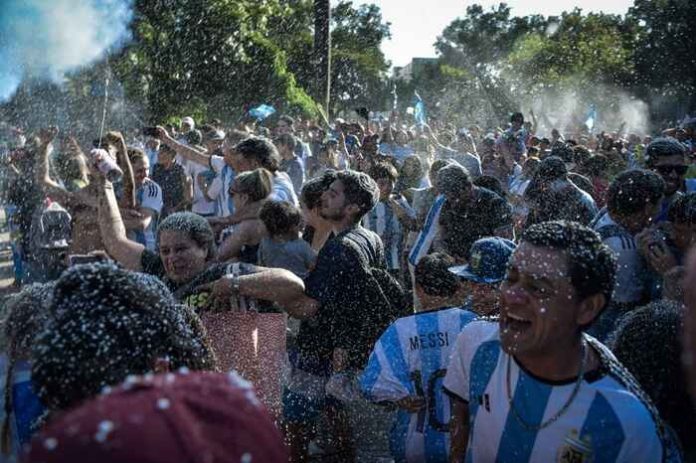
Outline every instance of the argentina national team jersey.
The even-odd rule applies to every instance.
[[[414,245],[409,254],[408,261],[410,266],[414,267],[420,260],[424,256],[428,254],[433,243],[439,233],[439,221],[441,212],[446,201],[444,195],[437,196],[426,217],[425,223],[419,234]]]
[[[397,270],[401,268],[401,257],[404,247],[404,235],[403,228],[398,218],[394,212],[392,205],[385,201],[379,201],[371,211],[366,214],[363,220],[363,226],[379,235],[384,245],[387,268],[391,270]],[[415,213],[404,198],[399,198],[397,201],[408,213],[411,217],[415,218]]]
[[[444,383],[445,391],[469,403],[470,427],[466,461],[511,463],[540,462],[643,462],[680,461],[679,454],[672,445],[662,444],[666,434],[653,409],[641,399],[642,393],[632,384],[633,380],[606,349],[593,339],[590,343],[602,360],[600,369],[586,374],[575,397],[568,408],[557,420],[540,430],[534,428],[555,416],[564,406],[573,392],[575,380],[563,383],[553,383],[539,379],[520,368],[516,361],[501,349],[498,324],[487,321],[476,321],[467,326],[458,338]],[[507,364],[510,363],[510,389],[515,410],[511,409],[507,391]]]
[[[156,248],[156,237],[155,233],[158,225],[158,218],[162,211],[163,203],[162,191],[159,185],[147,177],[141,187],[137,190],[136,199],[138,208],[147,208],[154,212],[150,225],[143,231],[137,231],[135,234],[135,240],[146,247],[149,250],[154,251]]]
[[[368,364],[360,379],[361,388],[366,397],[373,402],[394,402],[409,396],[420,396],[426,399],[426,407],[417,413],[411,413],[399,409],[390,437],[390,447],[396,462],[447,462],[449,450],[449,432],[450,404],[449,397],[443,393],[442,381],[446,373],[446,367],[457,336],[464,326],[476,317],[472,311],[455,308],[444,308],[438,310],[422,312],[399,319],[389,326],[377,342],[369,359]]]
[[[216,211],[216,215],[219,217],[226,217],[232,215],[234,212],[234,206],[232,198],[229,194],[229,190],[236,176],[234,169],[225,163],[224,158],[220,156],[213,155],[210,159],[210,166],[219,176],[219,191],[216,195],[217,200]]]

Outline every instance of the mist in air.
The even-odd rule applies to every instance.
[[[4,0],[0,17],[0,69],[0,101],[7,101],[16,91],[23,80],[28,78],[51,81],[61,83],[67,74],[90,64],[122,45],[131,37],[128,27],[133,15],[132,0]]]

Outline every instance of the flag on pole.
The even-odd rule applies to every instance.
[[[596,123],[597,117],[597,113],[596,108],[594,104],[592,104],[589,109],[588,114],[585,121],[585,124],[590,131],[592,131],[593,130]]]
[[[250,110],[249,111],[249,115],[256,118],[259,122],[267,118],[276,112],[275,108],[269,105],[263,104],[259,106]]]
[[[414,111],[414,117],[416,121],[421,127],[427,124],[427,117],[425,105],[422,99],[416,90],[414,93],[415,100]]]

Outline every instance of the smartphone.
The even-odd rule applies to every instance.
[[[105,262],[105,257],[97,255],[79,254],[72,254],[68,256],[68,264],[70,267],[78,265],[94,263]]]
[[[153,137],[157,138],[159,133],[157,128],[155,127],[144,127],[142,130],[142,134],[145,136]]]

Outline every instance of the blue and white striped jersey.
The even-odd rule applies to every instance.
[[[446,391],[468,402],[470,418],[469,439],[466,462],[512,462],[516,463],[537,462],[641,462],[680,461],[679,454],[672,445],[663,444],[664,430],[650,405],[643,401],[642,394],[632,383],[633,379],[620,365],[607,349],[595,340],[591,340],[592,347],[601,358],[602,367],[586,374],[575,397],[568,408],[557,420],[540,430],[534,429],[554,416],[564,407],[575,387],[575,380],[565,383],[552,383],[536,377],[522,369],[514,359],[501,349],[498,324],[488,321],[476,321],[467,326],[458,338],[444,382]],[[512,396],[508,397],[508,380]],[[507,375],[508,365],[510,369],[509,379]]]
[[[438,310],[421,312],[396,320],[384,333],[377,342],[360,379],[361,389],[368,399],[375,402],[394,402],[409,396],[422,396],[427,406],[418,413],[411,413],[399,409],[390,437],[390,447],[396,462],[448,462],[450,404],[449,397],[443,393],[442,381],[446,373],[446,367],[457,336],[464,326],[476,317],[472,311],[456,308],[444,308]]]
[[[401,258],[404,249],[405,237],[404,231],[402,226],[390,203],[386,201],[379,201],[371,211],[366,214],[363,220],[363,226],[379,235],[384,245],[387,268],[391,270],[397,270],[401,268]],[[403,196],[396,200],[408,213],[411,217],[415,218],[415,213]]]
[[[217,198],[216,215],[219,217],[226,217],[232,215],[234,212],[234,206],[232,198],[229,194],[229,189],[233,182],[236,175],[235,170],[224,162],[224,157],[213,155],[210,160],[210,166],[219,175],[219,192],[216,196]]]
[[[140,208],[146,208],[151,210],[154,214],[149,226],[144,230],[135,232],[135,240],[146,247],[149,251],[155,251],[156,247],[156,230],[158,226],[159,217],[162,211],[163,205],[163,200],[162,191],[159,185],[151,179],[146,178],[141,186],[136,193],[136,205]]]
[[[426,217],[426,220],[418,236],[414,245],[409,254],[409,265],[414,267],[422,257],[428,254],[433,243],[439,233],[439,218],[446,200],[444,195],[439,195],[435,200]]]

